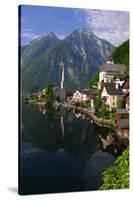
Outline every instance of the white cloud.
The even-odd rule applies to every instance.
[[[27,29],[26,22],[26,21],[24,17],[21,17],[21,38],[31,40],[35,39],[39,37],[41,37],[41,35],[38,35],[32,32],[34,31],[30,28],[28,27]]]
[[[87,26],[96,34],[100,37],[105,39],[117,46],[118,45],[129,38],[129,12],[123,11],[116,11],[98,10],[85,10],[85,18]]]
[[[21,37],[25,39],[30,39],[31,40],[35,39],[39,37],[41,37],[41,35],[37,35],[31,32],[33,30],[29,29],[23,29],[21,33]]]

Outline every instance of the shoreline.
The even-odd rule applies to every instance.
[[[68,104],[62,104],[62,107],[69,109],[73,109],[78,111],[82,113],[90,116],[91,118],[97,125],[102,126],[110,126],[115,128],[113,123],[112,120],[98,118],[94,113],[95,113],[94,109],[89,108],[91,109],[90,110],[86,108],[78,107]]]
[[[95,109],[93,108],[88,108],[90,109],[87,108],[79,107],[72,105],[68,103],[62,103],[56,102],[58,103],[53,104],[53,106],[56,110],[56,108],[60,108],[62,107],[66,109],[80,112],[80,113],[85,115],[85,118],[84,119],[92,120],[93,122],[99,126],[101,126],[109,128],[114,128],[117,136],[118,136],[122,139],[126,139],[129,140],[129,137],[127,136],[123,137],[123,136],[120,131],[117,130],[116,124],[114,124],[114,121],[109,119],[98,118],[95,114]],[[32,104],[37,105],[44,107],[42,106],[44,106],[45,108],[46,104],[45,102],[37,102],[37,101]],[[28,103],[31,104],[33,103]]]

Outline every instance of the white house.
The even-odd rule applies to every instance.
[[[89,98],[87,94],[88,93],[81,93],[81,92],[77,90],[73,95],[72,100],[75,101],[79,102],[84,101],[90,100],[89,99]]]
[[[99,75],[99,82],[102,83],[100,82],[108,83],[112,82],[115,76],[119,74],[123,74],[125,73],[124,69],[125,71],[125,65],[121,64],[115,64],[105,63],[107,64],[103,64],[100,70]]]
[[[76,91],[73,95],[73,96],[72,100],[77,101],[81,101],[82,97],[82,95],[77,89]]]

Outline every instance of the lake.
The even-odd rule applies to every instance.
[[[45,110],[40,107],[31,105],[23,104],[22,109],[22,122],[21,127],[22,129],[20,145],[21,149],[20,154],[21,155],[20,162],[20,190],[21,194],[30,194],[49,193],[66,192],[83,191],[98,190],[102,183],[102,172],[114,164],[115,159],[120,153],[115,136],[113,134],[114,130],[104,127],[100,127],[90,121],[83,119],[76,113],[63,109],[55,111],[54,109]]]

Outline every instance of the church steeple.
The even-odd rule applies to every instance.
[[[61,89],[64,89],[64,63],[62,61],[60,65],[61,67],[62,72],[61,85]]]
[[[64,85],[64,63],[61,61],[60,65],[61,69],[61,81],[60,85],[61,89],[60,100],[63,102],[65,98],[65,94]]]

